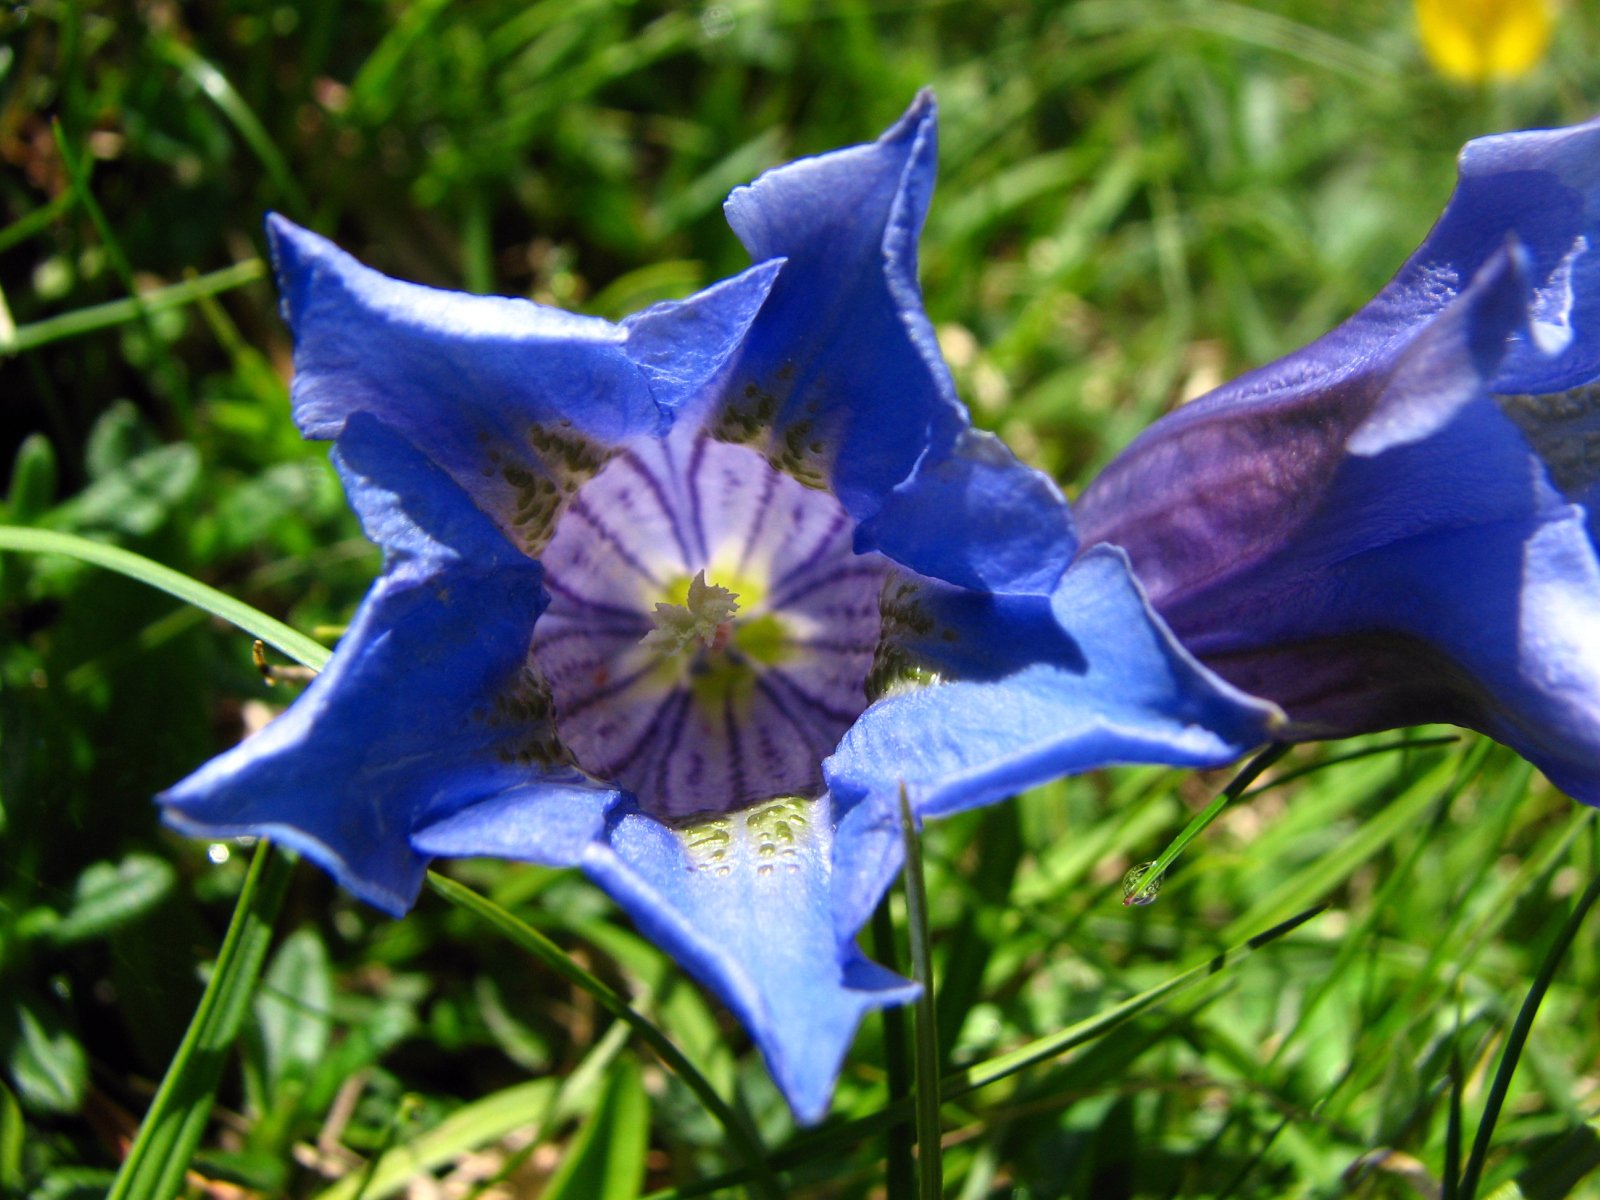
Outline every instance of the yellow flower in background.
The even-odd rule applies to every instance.
[[[1542,58],[1550,39],[1553,13],[1551,0],[1415,0],[1421,40],[1429,61],[1442,74],[1462,82],[1479,83],[1489,80],[1514,78],[1528,72]]]

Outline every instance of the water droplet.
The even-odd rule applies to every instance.
[[[1153,875],[1146,879],[1146,874],[1155,862],[1145,862],[1135,866],[1126,873],[1122,882],[1123,906],[1145,906],[1151,904],[1156,898],[1164,880],[1164,873]]]

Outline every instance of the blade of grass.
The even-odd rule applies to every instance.
[[[0,343],[0,354],[15,355],[53,342],[83,335],[139,319],[142,312],[148,314],[178,307],[249,284],[265,277],[266,265],[261,259],[251,259],[129,298],[78,309],[17,327],[10,338]]]
[[[157,53],[182,74],[230,121],[264,168],[284,203],[294,216],[303,216],[310,211],[306,197],[295,180],[294,175],[272,136],[223,73],[191,47],[171,37],[162,37],[154,42]]]
[[[212,613],[273,646],[304,665],[320,671],[332,654],[327,648],[272,617],[182,573],[126,549],[64,532],[0,525],[0,550],[61,554],[116,571]]]
[[[361,1173],[349,1176],[317,1195],[316,1200],[381,1200],[404,1189],[409,1182],[517,1130],[543,1130],[554,1110],[558,1087],[553,1079],[536,1079],[498,1091],[460,1108],[431,1129],[375,1156]]]
[[[905,857],[904,876],[913,976],[921,986],[921,993],[915,1003],[913,1025],[914,1029],[915,1073],[914,1087],[918,1191],[921,1200],[939,1200],[943,1190],[938,1028],[929,943],[930,939],[926,890],[920,840],[903,783],[898,794]]]
[[[1156,860],[1146,866],[1136,875],[1130,875],[1124,887],[1124,905],[1148,904],[1160,886],[1166,872],[1186,847],[1213,822],[1227,804],[1238,797],[1263,773],[1288,753],[1291,745],[1279,743],[1269,746],[1252,758],[1219,795],[1202,812],[1192,819]]]
[[[0,253],[47,229],[59,216],[70,208],[73,199],[71,192],[63,192],[47,203],[29,212],[0,230]]]
[[[211,976],[189,1026],[109,1192],[106,1200],[169,1200],[179,1192],[210,1115],[224,1062],[249,1008],[294,861],[264,841],[259,843]]]
[[[885,1066],[890,1103],[897,1103],[909,1096],[912,1084],[911,1065],[907,1050],[907,1026],[904,1009],[899,1006],[889,1006],[880,1010],[883,1033]],[[910,1200],[915,1194],[916,1182],[912,1132],[906,1126],[896,1124],[886,1131],[886,1189],[889,1200]],[[888,969],[897,972],[901,969],[890,907],[890,896],[886,894],[875,911],[871,923],[874,957]]]
[[[151,373],[160,377],[176,418],[186,438],[193,441],[196,433],[192,408],[182,372],[167,342],[156,328],[140,293],[131,265],[114,228],[90,187],[90,157],[86,150],[81,160],[74,154],[61,124],[57,121],[52,124],[52,131],[60,159],[69,177],[73,195],[93,226],[109,263],[132,301],[137,319],[149,340]]]
[[[764,1195],[777,1199],[782,1194],[757,1132],[721,1097],[702,1073],[654,1023],[627,1003],[618,992],[579,965],[541,933],[472,889],[436,872],[428,872],[428,884],[439,896],[486,921],[520,948],[531,954],[568,982],[589,994],[612,1015],[628,1023],[668,1068],[679,1076],[720,1124],[747,1164],[747,1173],[740,1178],[751,1178]]]
[[[943,1076],[941,1098],[946,1102],[1002,1080],[1040,1062],[1057,1057],[1110,1032],[1179,991],[1231,969],[1258,950],[1289,933],[1324,911],[1327,905],[1319,905],[1298,914],[1200,964],[1077,1023],[980,1064]],[[773,1169],[785,1169],[817,1159],[820,1155],[863,1140],[882,1130],[914,1119],[912,1101],[904,1098],[870,1114],[799,1136],[770,1156],[769,1163]],[[748,1177],[746,1171],[734,1171],[684,1187],[666,1189],[650,1194],[645,1200],[681,1200],[708,1195],[744,1182]]]
[[[1514,1074],[1538,1010],[1564,956],[1590,909],[1600,897],[1600,874],[1596,874],[1585,889],[1542,960],[1539,970],[1514,1021],[1488,1094],[1472,1148],[1457,1193],[1461,1200],[1475,1200],[1496,1125]]]

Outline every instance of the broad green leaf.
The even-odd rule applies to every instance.
[[[542,1196],[547,1200],[630,1200],[637,1195],[644,1176],[646,1153],[648,1149],[649,1103],[643,1087],[641,1072],[635,1060],[623,1057],[615,1062],[594,1111],[575,1138]]]
[[[333,981],[327,951],[317,931],[307,926],[287,936],[265,972],[253,1006],[261,1038],[268,1084],[276,1085],[291,1074],[309,1073],[328,1051],[332,1032],[331,1008],[333,993]]]
[[[175,872],[169,863],[152,855],[133,853],[118,863],[100,862],[88,866],[77,879],[71,907],[49,932],[58,944],[70,944],[98,937],[149,912],[169,893],[175,881]]]
[[[95,482],[50,514],[47,522],[53,527],[73,531],[106,531],[132,536],[144,536],[159,528],[179,503],[191,492],[199,477],[199,451],[188,443],[174,443],[145,452]]]
[[[22,1155],[26,1130],[20,1106],[13,1092],[4,1084],[0,1082],[0,1194],[9,1195],[19,1193],[22,1186]]]
[[[62,1113],[75,1112],[81,1104],[87,1081],[87,1061],[82,1047],[53,1008],[35,996],[24,995],[16,998],[0,1033],[0,1054],[22,1101],[33,1109]]]
[[[13,463],[11,481],[6,502],[8,519],[21,524],[31,523],[54,504],[58,470],[54,449],[48,438],[38,432],[25,438],[18,449]]]
[[[84,465],[90,481],[97,481],[110,478],[140,456],[158,448],[161,443],[138,410],[131,402],[124,400],[112,404],[95,422],[89,433],[84,452]]]

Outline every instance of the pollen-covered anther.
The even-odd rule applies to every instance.
[[[703,569],[690,581],[684,604],[656,603],[653,617],[654,627],[640,639],[640,644],[674,654],[692,650],[720,650],[725,648],[732,635],[732,622],[738,611],[738,595],[723,587],[707,583]]]

